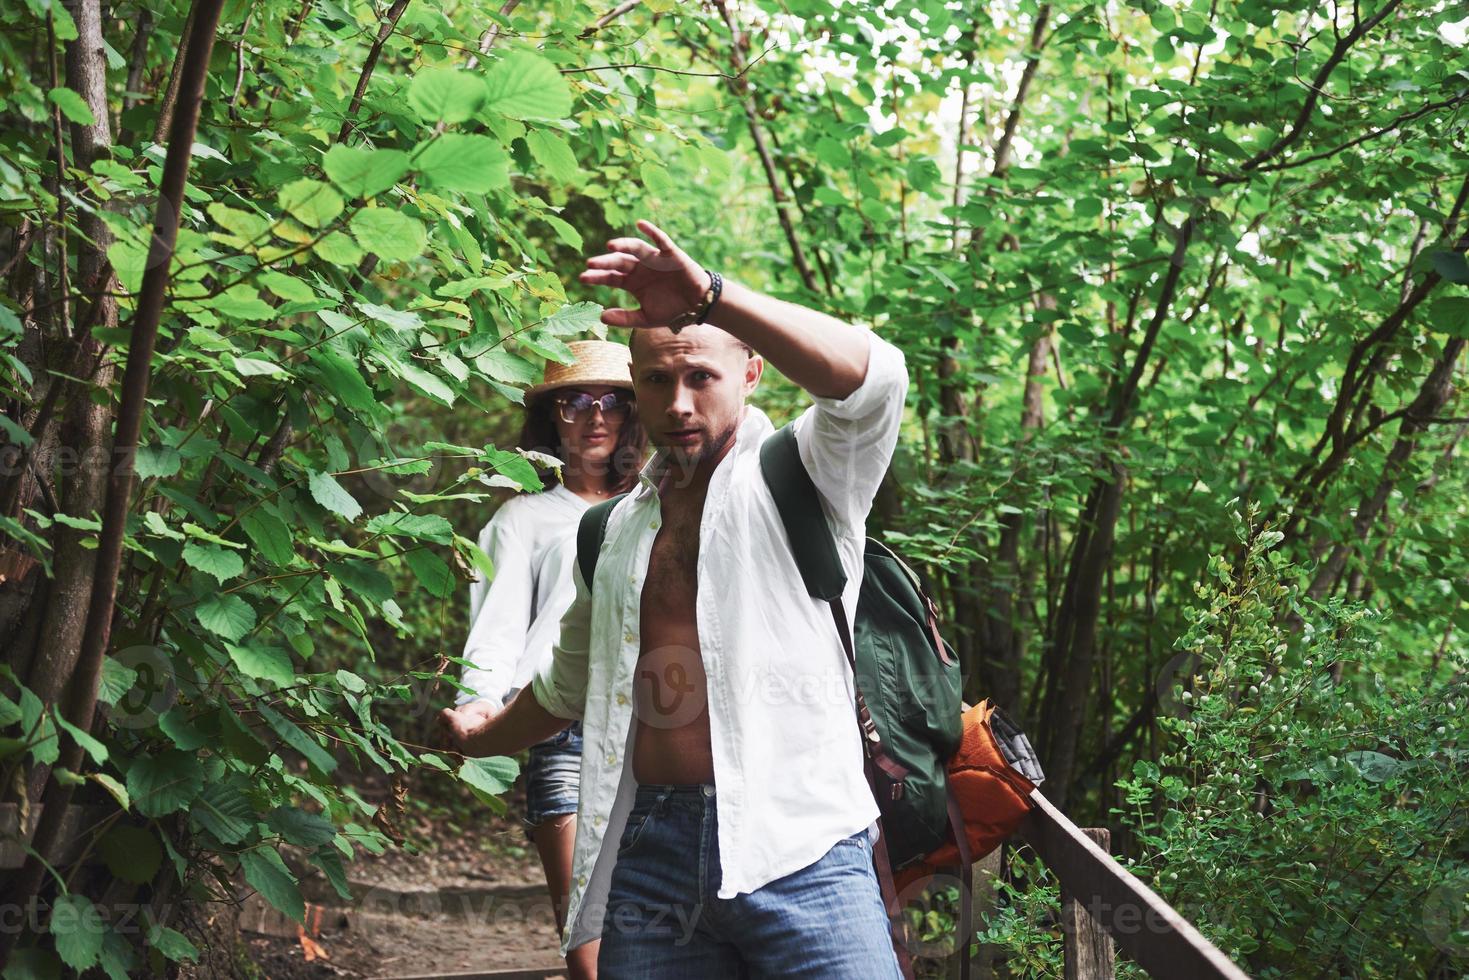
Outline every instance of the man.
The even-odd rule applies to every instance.
[[[593,584],[575,572],[577,596],[563,619],[552,662],[498,716],[468,720],[447,709],[442,721],[466,755],[509,755],[582,718],[584,749],[573,888],[562,950],[602,937],[598,971],[604,980],[640,977],[796,976],[869,978],[899,975],[873,864],[876,805],[866,781],[850,671],[828,605],[807,595],[759,466],[759,445],[775,431],[765,413],[746,403],[768,360],[814,398],[795,426],[800,455],[822,498],[848,578],[845,608],[854,611],[861,582],[865,518],[897,442],[908,379],[902,353],[870,332],[729,282],[722,287],[655,225],[637,225],[650,239],[615,238],[608,253],[589,259],[580,281],[624,289],[641,308],[605,310],[608,325],[634,328],[629,344],[640,418],[658,452],[611,515]]]

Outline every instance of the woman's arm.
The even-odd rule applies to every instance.
[[[524,653],[533,613],[534,591],[534,569],[527,545],[507,513],[508,504],[501,508],[481,532],[478,545],[494,565],[494,575],[488,582],[481,580],[470,585],[471,625],[462,656],[474,665],[464,668],[461,683],[470,690],[459,693],[455,700],[458,707],[479,699],[500,706],[509,690],[518,664]]]

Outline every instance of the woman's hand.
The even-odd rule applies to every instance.
[[[465,756],[478,757],[493,754],[479,749],[492,720],[504,712],[503,708],[489,701],[480,700],[455,708],[444,708],[438,716],[439,728],[447,745]]]

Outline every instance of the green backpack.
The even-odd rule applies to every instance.
[[[776,503],[808,594],[830,603],[837,628],[857,681],[857,713],[867,752],[867,774],[881,812],[881,837],[887,847],[875,849],[885,893],[891,890],[891,872],[921,859],[951,839],[964,839],[963,820],[949,794],[946,764],[960,743],[962,710],[960,664],[937,630],[937,608],[925,592],[917,575],[888,548],[871,537],[866,540],[863,577],[855,617],[855,644],[841,602],[846,577],[815,486],[800,459],[791,425],[779,430],[760,447],[762,473]],[[578,562],[585,582],[591,583],[611,512],[621,495],[590,507],[582,517],[577,536]]]

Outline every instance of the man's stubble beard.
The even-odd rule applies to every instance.
[[[691,456],[678,447],[663,447],[668,459],[678,467],[685,482],[689,479],[697,468],[707,460],[715,459],[734,439],[740,425],[740,417],[743,413],[743,407],[741,412],[718,436],[714,438],[703,448]]]

